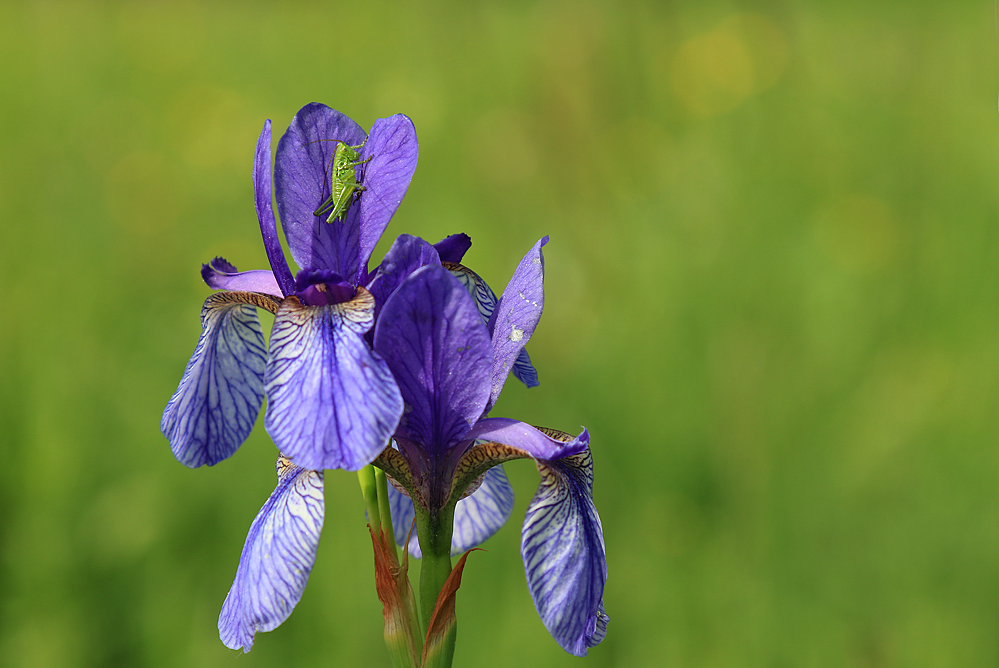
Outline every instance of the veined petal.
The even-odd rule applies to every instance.
[[[407,408],[399,427],[431,453],[444,453],[461,440],[482,413],[489,393],[490,349],[488,333],[463,286],[443,267],[427,266],[415,272],[388,299],[379,317],[374,339],[375,349],[386,360],[394,375]]]
[[[421,267],[433,264],[440,265],[440,261],[435,247],[418,237],[405,234],[398,237],[384,257],[368,287],[369,291],[374,295],[376,302],[376,318],[382,307],[394,290],[410,275]]]
[[[254,162],[253,175],[256,209],[266,253],[273,272],[273,278],[279,288],[278,292],[270,293],[279,296],[285,296],[293,293],[293,279],[278,238],[276,223],[272,207],[271,164],[270,148],[271,142],[271,121],[267,120],[257,143]]]
[[[514,506],[514,493],[502,465],[490,469],[485,473],[481,485],[473,494],[458,501],[455,510],[451,549],[451,555],[455,556],[481,544],[497,532],[508,520]],[[394,531],[397,543],[402,546],[410,532],[415,513],[412,500],[390,485],[389,495]],[[408,545],[409,555],[415,558],[423,558],[417,535],[413,531]]]
[[[216,257],[210,263],[202,265],[202,278],[209,287],[216,290],[244,291],[265,293],[280,298],[284,296],[273,272],[268,270],[253,270],[239,273],[234,266],[227,262],[224,258]]]
[[[266,350],[255,307],[240,299],[240,293],[221,292],[212,295],[206,300],[201,313],[202,332],[195,350],[185,370],[178,388],[168,403],[162,416],[161,429],[170,442],[173,453],[180,462],[192,468],[204,465],[213,465],[233,454],[249,435],[263,400]]]
[[[360,151],[360,160],[371,160],[363,166],[363,185],[366,189],[359,198],[358,205],[360,211],[359,272],[364,272],[369,258],[390,220],[402,202],[416,168],[418,159],[418,144],[415,129],[411,120],[403,114],[397,114],[391,117],[377,120],[372,127],[367,142]],[[363,277],[358,274],[358,282]]]
[[[605,551],[601,523],[592,499],[593,468],[591,453],[587,450],[578,454],[553,461],[537,461],[541,483],[527,510],[522,532],[522,553],[528,585],[541,619],[553,637],[565,651],[577,656],[585,656],[588,649],[603,640],[609,619],[603,610],[602,597],[607,576]]]
[[[484,542],[498,531],[510,517],[514,503],[514,493],[502,465],[487,470],[479,488],[472,494],[457,502],[455,512],[451,552],[452,556],[459,554]]]
[[[314,564],[324,517],[323,473],[298,467],[283,455],[277,462],[278,485],[252,523],[242,552],[234,581],[222,607],[218,625],[222,642],[229,648],[250,651],[256,632],[273,630],[289,616],[301,597]]]
[[[327,269],[349,279],[357,275],[360,266],[359,253],[360,206],[351,205],[344,220],[335,224],[326,223],[327,215],[314,216],[313,212],[329,197],[333,178],[331,160],[339,141],[355,147],[361,145],[367,138],[362,128],[350,118],[322,104],[311,103],[300,110],[279,142],[275,162],[274,181],[278,210],[291,253],[301,269]],[[355,168],[362,174],[368,164]]]
[[[520,355],[533,333],[542,314],[544,301],[543,281],[544,277],[544,260],[541,248],[549,241],[547,235],[534,245],[521,261],[489,319],[489,329],[492,337],[493,359],[492,388],[490,398],[490,406],[494,405],[510,372],[515,368],[515,361],[525,379],[517,376],[530,387],[532,378],[525,367],[533,371],[529,358],[521,360]],[[537,385],[536,371],[533,375],[533,385]]]
[[[474,271],[460,264],[448,263],[446,267],[459,281],[466,289],[472,297],[483,320],[487,325],[498,302],[496,295],[486,282]]]
[[[297,464],[315,470],[339,468],[355,471],[370,463],[384,449],[396,427],[403,410],[402,399],[387,363],[368,347],[362,335],[372,326],[374,299],[366,289],[360,287],[354,300],[336,305],[304,306],[295,298],[287,298],[277,313],[272,333],[265,382],[268,404],[265,426],[278,448]]]
[[[471,246],[471,239],[467,234],[461,233],[451,235],[433,245],[437,250],[442,262],[456,263],[460,263],[464,255]]]
[[[469,268],[442,258],[449,270],[466,288],[472,297],[481,316],[488,327],[499,301],[494,292],[482,278]],[[528,387],[533,387],[539,385],[537,372],[533,366],[525,349],[521,348],[512,368],[513,375]],[[490,403],[490,408],[495,402],[494,398]],[[500,363],[505,363],[505,357]],[[494,341],[494,350],[496,345]]]

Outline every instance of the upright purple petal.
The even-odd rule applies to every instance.
[[[462,265],[450,263],[447,267],[451,272],[467,289],[475,302],[477,309],[488,327],[499,301],[492,289],[480,276],[470,269]],[[537,372],[533,366],[526,350],[522,348],[513,365],[512,371],[519,380],[529,387],[538,386]]]
[[[562,648],[572,655],[583,656],[604,638],[609,617],[603,611],[602,597],[607,576],[605,551],[601,523],[592,499],[593,468],[591,453],[587,450],[578,454],[553,461],[539,461],[537,465],[541,478],[541,483],[527,510],[522,532],[522,552],[529,589],[543,623]]]
[[[293,293],[293,279],[280,244],[272,205],[271,164],[270,148],[271,142],[271,121],[267,120],[257,143],[255,154],[253,173],[255,204],[266,253],[280,291],[272,294],[279,296],[286,296]]]
[[[354,301],[333,305],[307,307],[294,298],[285,299],[277,314],[272,332],[265,382],[268,404],[265,426],[278,448],[297,464],[315,470],[339,468],[355,471],[370,463],[385,447],[396,428],[403,410],[402,398],[387,364],[369,348],[363,337],[373,322],[374,298],[361,287]]]
[[[326,222],[327,215],[314,216],[313,212],[329,197],[332,183],[332,158],[339,141],[354,147],[362,144],[366,137],[362,128],[350,118],[322,104],[311,103],[300,110],[279,142],[277,151],[274,178],[278,210],[291,253],[301,269],[326,269],[352,280],[359,270],[359,255],[360,206],[350,206],[345,221]],[[369,164],[357,168],[362,174]]]
[[[284,296],[281,288],[278,284],[274,272],[267,270],[254,270],[243,272],[237,272],[235,268],[223,258],[217,256],[210,263],[202,265],[202,278],[209,287],[216,290],[259,292],[272,295],[279,299]]]
[[[404,234],[398,237],[384,257],[367,289],[374,295],[376,302],[376,320],[381,308],[395,289],[410,275],[422,266],[441,264],[435,247],[418,237]]]
[[[234,300],[231,293],[219,292],[206,299],[201,313],[202,333],[177,389],[164,410],[160,429],[168,439],[175,457],[182,463],[193,468],[207,464],[211,466],[233,454],[249,435],[263,400],[266,350],[255,307]]]
[[[487,471],[479,488],[474,493],[456,503],[451,550],[451,555],[455,556],[481,544],[497,532],[508,520],[514,506],[514,493],[501,464]],[[409,534],[415,514],[412,500],[394,488],[389,486],[389,497],[395,537],[401,547]],[[409,555],[415,558],[423,558],[417,535],[413,531],[408,545]]]
[[[544,276],[544,260],[541,248],[549,241],[546,235],[525,255],[503,293],[489,321],[489,329],[492,336],[493,356],[492,388],[490,398],[490,407],[495,403],[515,362],[523,366],[525,362],[519,358],[526,344],[532,335],[542,314],[544,302],[543,280]],[[526,364],[530,366],[529,357]]]
[[[377,120],[372,127],[367,143],[360,151],[362,160],[371,159],[363,168],[363,184],[366,189],[359,197],[360,228],[359,272],[365,271],[367,262],[390,220],[402,202],[416,168],[418,159],[418,142],[412,121],[402,113],[387,118]]]
[[[470,247],[472,242],[470,237],[466,234],[462,233],[458,233],[449,236],[433,245],[437,250],[442,262],[460,263],[466,253]]]
[[[223,605],[218,623],[221,641],[229,648],[250,651],[256,632],[273,630],[289,616],[301,597],[314,564],[324,517],[323,473],[296,466],[283,456],[277,462],[278,485],[252,523],[241,556],[234,581]]]
[[[428,266],[416,271],[389,298],[380,315],[374,338],[375,350],[384,357],[395,377],[407,408],[399,426],[431,453],[444,453],[462,438],[482,413],[489,393],[490,345],[487,331],[464,287],[444,267]]]

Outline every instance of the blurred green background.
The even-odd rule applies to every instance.
[[[527,592],[519,552],[519,525],[538,478],[529,462],[507,465],[519,498],[510,524],[469,559],[459,597],[458,666],[999,666],[999,172],[996,46],[993,3],[697,1],[375,2],[349,4],[37,2],[0,4],[0,281],[8,305],[0,322],[0,664],[12,666],[388,666],[357,479],[344,471],[327,473],[327,523],[310,585],[292,617],[244,657],[221,646],[215,626],[249,524],[274,485],[274,449],[260,423],[238,454],[212,469],[188,470],[174,460],[158,425],[199,333],[200,263],[221,254],[242,269],[267,267],[254,213],[250,175],[253,147],[266,117],[274,120],[276,138],[303,104],[321,100],[369,127],[375,119],[403,111],[415,121],[422,155],[412,186],[374,259],[403,231],[432,240],[463,230],[475,240],[466,262],[500,290],[524,252],[547,233],[547,312],[529,347],[543,385],[530,391],[512,382],[494,413],[564,430],[590,429],[610,573],[604,600],[611,619],[607,640],[582,660],[566,655],[544,631]]]

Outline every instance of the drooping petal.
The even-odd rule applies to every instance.
[[[467,267],[444,260],[449,263],[447,267],[451,272],[467,289],[475,302],[477,308],[488,327],[499,301],[492,289],[480,276]],[[529,387],[538,386],[538,376],[525,349],[522,348],[513,365],[512,371],[519,380]],[[495,399],[490,402],[490,406],[495,403]]]
[[[384,357],[396,379],[408,409],[399,426],[433,456],[447,451],[464,436],[482,413],[489,393],[490,345],[487,330],[463,286],[444,267],[428,266],[414,272],[388,299],[379,317],[374,339],[375,350]]]
[[[539,386],[538,374],[527,352],[526,348],[522,348],[513,365],[511,372],[516,378],[529,388]]]
[[[271,142],[271,121],[267,120],[257,143],[255,154],[253,173],[255,204],[266,253],[274,275],[274,279],[280,290],[272,295],[285,296],[293,293],[293,285],[292,276],[279,241],[272,203],[271,168],[270,146]]]
[[[601,523],[592,499],[593,468],[591,453],[587,450],[578,454],[553,461],[539,461],[537,465],[541,478],[541,483],[527,510],[522,532],[522,552],[529,589],[541,619],[553,637],[565,651],[577,656],[585,656],[588,649],[599,643],[605,635],[608,618],[603,609],[602,597],[607,576],[606,558]]]
[[[572,437],[553,430],[534,427],[522,422],[506,418],[486,418],[478,422],[465,438],[498,443],[520,449],[536,459],[551,460],[578,454],[589,447],[589,433],[585,428],[578,436]]]
[[[433,245],[437,250],[442,262],[456,263],[460,263],[466,253],[472,244],[471,239],[467,234],[461,233],[457,233],[449,236]]]
[[[211,466],[233,454],[249,435],[263,401],[266,349],[255,307],[239,300],[239,293],[221,292],[212,295],[206,300],[201,313],[202,332],[195,350],[185,370],[178,388],[168,403],[162,416],[161,429],[170,442],[171,449],[178,460],[189,467]]]
[[[418,237],[404,234],[398,237],[384,257],[371,282],[367,287],[376,299],[376,318],[382,307],[394,290],[410,275],[421,267],[433,264],[439,265],[440,261],[435,247]]]
[[[451,549],[451,555],[455,556],[484,542],[498,531],[508,520],[514,506],[514,493],[502,466],[496,466],[485,473],[482,483],[476,491],[456,504]],[[397,543],[402,546],[410,532],[415,514],[413,501],[390,485],[389,495],[394,531]],[[415,558],[423,558],[417,535],[413,531],[408,545],[409,555]]]
[[[301,597],[314,564],[324,517],[323,473],[298,467],[283,456],[277,462],[278,485],[252,523],[242,552],[234,581],[222,607],[218,625],[222,642],[229,648],[250,651],[256,632],[273,630],[289,616]]]
[[[455,512],[451,554],[456,555],[481,544],[497,532],[509,519],[514,503],[514,493],[502,465],[488,469],[479,488],[471,495],[458,501]]]
[[[304,306],[295,298],[286,299],[277,313],[271,337],[265,384],[268,401],[265,426],[278,448],[297,464],[315,470],[339,468],[355,471],[370,463],[384,448],[395,429],[403,410],[402,398],[387,364],[369,348],[363,337],[373,322],[374,299],[366,289],[360,287],[354,300],[336,305]]]
[[[498,302],[498,298],[488,284],[476,273],[464,265],[456,264],[450,264],[446,267],[461,283],[473,298],[477,309],[486,325],[491,317]]]
[[[239,273],[234,266],[227,262],[224,258],[216,257],[209,263],[202,266],[202,277],[206,284],[213,289],[221,290],[257,292],[269,294],[279,298],[284,296],[273,272],[268,270],[253,270]]]
[[[360,151],[360,160],[371,159],[363,167],[363,185],[366,189],[360,196],[358,203],[360,211],[359,272],[364,272],[369,258],[390,220],[402,202],[416,168],[418,159],[418,144],[415,129],[411,120],[403,114],[397,114],[391,117],[377,120],[372,127],[367,142]]]
[[[520,355],[535,329],[543,311],[544,297],[543,285],[544,273],[544,260],[541,248],[549,241],[546,235],[535,244],[520,262],[490,318],[488,326],[492,337],[493,359],[492,388],[490,398],[490,406],[494,405],[510,372],[516,364],[521,368],[522,381],[531,388],[531,375],[526,372],[525,365],[533,371],[529,359],[521,360]],[[537,385],[535,371],[533,384]]]
[[[349,279],[357,275],[359,266],[359,206],[351,205],[344,220],[327,223],[327,215],[312,215],[329,196],[332,184],[332,158],[339,141],[357,147],[365,141],[366,136],[362,128],[350,118],[322,104],[311,103],[300,110],[279,142],[275,162],[274,181],[278,210],[291,253],[301,269],[327,269]],[[356,167],[362,174],[367,165]]]

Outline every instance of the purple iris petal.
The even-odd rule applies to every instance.
[[[383,449],[396,428],[403,410],[403,403],[387,363],[369,348],[362,335],[372,326],[374,299],[362,287],[353,301],[335,305],[306,306],[291,298],[285,300],[277,313],[272,333],[265,382],[268,404],[265,426],[278,448],[299,465],[314,470],[340,468],[355,471],[370,463]]]
[[[462,265],[463,266],[450,268],[451,272],[467,290],[472,297],[478,311],[483,319],[484,323],[488,324],[498,302],[498,298],[490,287],[477,273]]]
[[[327,223],[328,214],[318,216],[312,215],[330,195],[333,174],[331,160],[339,141],[355,147],[367,138],[362,128],[350,118],[322,104],[311,103],[300,110],[279,142],[276,156],[274,178],[278,210],[291,253],[300,268],[317,268],[331,270],[350,280],[357,274],[359,266],[359,206],[351,205],[344,220]]]
[[[585,656],[588,649],[599,643],[605,635],[608,618],[603,611],[602,597],[607,576],[605,552],[601,523],[592,499],[593,468],[591,453],[587,450],[578,454],[553,461],[538,461],[538,468],[541,475],[541,483],[527,510],[522,532],[522,552],[529,589],[543,623],[564,650],[576,656]]]
[[[534,368],[526,348],[521,350],[513,364],[511,372],[516,378],[529,388],[539,386],[538,371]]]
[[[464,287],[442,266],[427,266],[414,273],[390,297],[380,315],[374,338],[375,350],[383,356],[391,369],[407,407],[399,427],[420,444],[432,456],[447,451],[464,436],[482,413],[489,393],[490,347],[488,333]]]
[[[492,289],[478,274],[464,266],[450,268],[451,273],[466,287],[473,299],[479,312],[487,326],[492,318],[499,301]],[[513,365],[512,371],[516,377],[528,387],[538,386],[538,376],[525,349],[522,348]],[[490,404],[494,403],[495,399]]]
[[[457,502],[455,512],[451,554],[457,555],[479,545],[496,533],[508,520],[513,509],[514,501],[514,494],[502,464],[487,471],[478,489],[471,495]]]
[[[578,454],[589,447],[589,435],[586,428],[576,437],[568,441],[559,440],[523,422],[506,418],[487,418],[479,421],[466,436],[466,438],[500,443],[523,450],[536,459],[551,460]]]
[[[202,277],[206,284],[213,289],[220,290],[259,292],[269,294],[279,298],[284,296],[273,272],[268,270],[255,270],[244,272],[237,272],[234,266],[227,262],[224,258],[217,257],[209,263],[202,266]]]
[[[359,264],[357,281],[360,282],[368,260],[382,234],[403,200],[416,168],[418,159],[418,142],[412,121],[402,113],[387,118],[377,120],[372,127],[367,143],[360,151],[361,160],[372,159],[363,168],[363,184],[366,189],[361,195],[359,201],[360,217]],[[348,273],[343,275],[352,278]]]
[[[481,544],[497,532],[508,520],[514,506],[514,493],[501,464],[487,471],[479,488],[471,495],[457,502],[455,512],[452,538],[451,555],[455,556]],[[415,513],[412,500],[390,485],[389,495],[394,531],[397,543],[402,547],[409,532]],[[413,532],[408,547],[410,556],[421,559],[422,555],[417,535]]]
[[[282,456],[277,463],[278,485],[252,523],[240,559],[235,579],[222,607],[218,625],[222,642],[229,648],[250,651],[256,632],[273,630],[289,616],[301,597],[314,564],[324,517],[323,473],[296,466]]]
[[[213,465],[233,454],[249,435],[261,406],[264,394],[265,346],[255,307],[231,300],[225,291],[207,298],[201,313],[202,333],[177,389],[165,408],[160,428],[168,439],[175,457],[182,463],[192,468],[204,465]]]
[[[439,265],[440,261],[435,247],[418,237],[404,234],[398,237],[384,257],[371,282],[367,287],[376,299],[376,319],[382,307],[394,290],[410,275],[421,267],[433,264]]]
[[[467,234],[459,233],[447,237],[433,245],[438,252],[441,262],[460,263],[466,253],[472,244],[471,239]]]
[[[544,275],[544,260],[541,248],[549,241],[546,235],[535,244],[520,262],[489,320],[489,329],[492,336],[493,358],[492,389],[490,399],[490,407],[495,403],[515,362],[523,366],[519,357],[535,329],[543,311],[544,299],[543,283]],[[530,366],[529,357],[525,364]],[[532,386],[525,380],[525,385]]]
[[[271,121],[267,120],[257,143],[253,171],[255,198],[255,204],[266,253],[277,284],[280,288],[280,292],[272,293],[278,296],[286,296],[293,293],[293,285],[292,276],[279,241],[272,204],[271,165],[270,147],[271,141]]]

